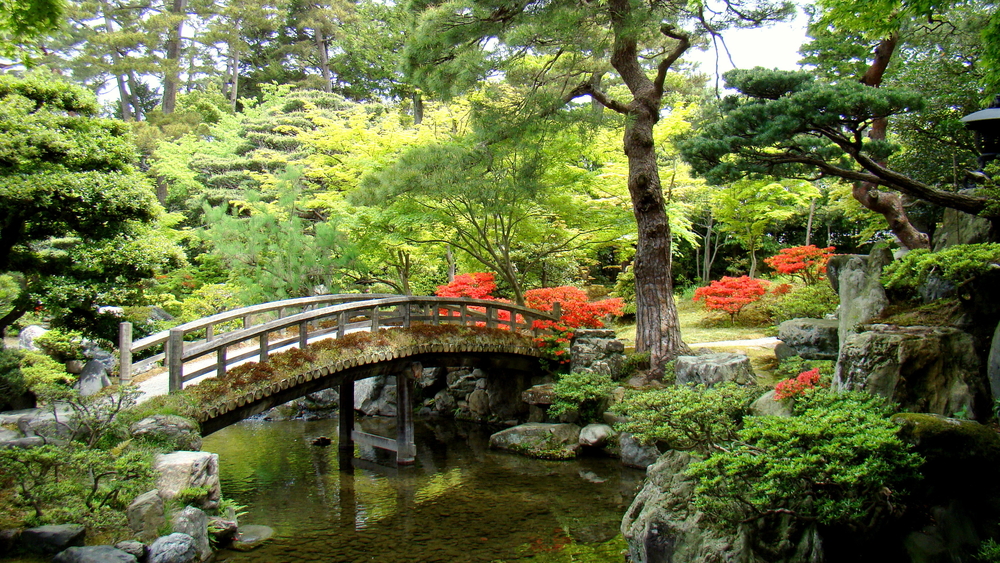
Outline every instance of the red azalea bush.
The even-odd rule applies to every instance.
[[[491,293],[496,289],[497,285],[494,280],[494,273],[470,273],[456,275],[451,283],[445,285],[437,286],[436,295],[440,297],[464,297],[488,300],[495,300]]]
[[[697,288],[693,300],[697,301],[704,299],[706,308],[716,310],[722,310],[730,314],[731,321],[735,321],[736,316],[748,305],[757,301],[767,292],[767,283],[762,280],[745,276],[735,278],[726,276],[719,280],[714,281],[708,286]]]
[[[621,298],[611,298],[593,302],[589,302],[586,293],[581,289],[571,286],[535,289],[524,292],[527,307],[546,312],[552,312],[554,302],[559,302],[561,309],[561,322],[573,328],[600,328],[604,326],[602,318],[610,315],[621,316],[625,304]]]
[[[828,387],[829,385],[821,382],[821,377],[819,368],[815,368],[801,373],[796,377],[784,380],[778,383],[775,387],[775,391],[774,400],[779,401],[785,399],[803,395],[807,389],[812,389],[816,387]]]
[[[827,263],[836,247],[817,248],[813,245],[781,249],[778,254],[764,260],[767,264],[781,274],[791,275],[801,277],[806,284],[815,284],[826,271]]]

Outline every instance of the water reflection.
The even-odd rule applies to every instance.
[[[417,419],[416,424],[417,461],[408,467],[382,466],[395,460],[393,453],[361,447],[354,468],[340,472],[336,443],[336,421],[243,422],[207,437],[203,448],[220,454],[223,494],[248,508],[240,523],[269,525],[276,530],[276,540],[252,553],[221,552],[218,560],[236,562],[304,562],[329,561],[434,562],[514,560],[559,547],[571,539],[580,543],[602,542],[616,536],[623,513],[642,479],[643,472],[622,468],[616,460],[586,457],[576,462],[553,462],[533,460],[488,449],[488,431],[479,426]],[[393,436],[394,420],[365,419],[358,422],[362,431]],[[318,436],[334,437],[334,444],[326,448],[309,445]]]

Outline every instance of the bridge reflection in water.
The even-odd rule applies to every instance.
[[[367,464],[391,462],[392,457],[359,445],[360,465],[341,472],[336,447],[322,448],[309,445],[316,436],[337,436],[336,421],[241,422],[205,438],[205,449],[219,453],[224,495],[249,508],[241,523],[273,526],[277,537],[272,543],[252,553],[221,552],[221,561],[254,563],[309,562],[483,562],[520,559],[535,554],[545,556],[572,541],[594,547],[617,536],[622,516],[643,476],[641,471],[622,468],[616,459],[587,457],[573,463],[535,460],[488,449],[489,429],[476,425],[420,419],[415,422],[416,463],[408,467],[373,467]],[[359,419],[358,428],[373,433],[386,433],[395,425],[391,419]],[[607,545],[615,555],[606,560],[620,560],[615,544]]]

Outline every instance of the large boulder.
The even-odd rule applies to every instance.
[[[53,563],[136,563],[136,557],[119,549],[106,545],[98,545],[100,546],[72,547],[57,554],[52,560]]]
[[[576,329],[570,351],[571,357],[570,371],[574,373],[593,373],[617,378],[621,375],[624,364],[624,344],[616,338],[614,330],[598,329]]]
[[[892,261],[892,253],[886,248],[873,250],[869,256],[850,255],[836,258],[835,274],[831,274],[828,266],[828,273],[831,277],[831,281],[838,280],[835,288],[838,292],[840,301],[838,337],[840,347],[842,347],[850,334],[853,334],[857,325],[868,322],[880,315],[888,305],[888,300],[880,280],[882,269]]]
[[[654,445],[642,445],[631,433],[623,432],[618,435],[618,451],[621,463],[627,467],[631,467],[641,469],[647,469],[650,465],[654,464],[659,457],[661,453]]]
[[[713,386],[718,383],[731,381],[740,384],[750,384],[756,382],[756,377],[751,366],[749,357],[744,354],[728,353],[718,353],[698,356],[678,356],[675,364],[676,384],[703,384],[708,387]]]
[[[751,404],[750,409],[751,413],[756,416],[772,416],[787,417],[792,416],[791,405],[791,399],[779,400],[776,399],[776,392],[772,389],[765,393]]]
[[[194,451],[200,450],[202,441],[197,423],[190,419],[174,415],[153,415],[134,423],[130,428],[130,432],[133,437],[144,438],[159,443],[165,444],[175,450]]]
[[[490,438],[490,448],[511,451],[531,457],[545,459],[571,459],[575,458],[580,447],[579,443],[580,427],[574,424],[527,423],[495,433]]]
[[[386,403],[384,390],[387,385],[388,376],[377,376],[356,381],[354,387],[354,408],[368,416],[382,415],[387,416],[395,416],[395,402],[391,406]],[[394,384],[392,396],[395,397]]]
[[[103,363],[97,360],[91,360],[87,361],[79,375],[79,380],[73,385],[83,397],[94,395],[112,384],[109,375],[109,371]]]
[[[48,330],[38,325],[30,325],[21,330],[18,336],[18,346],[22,349],[37,352],[42,350],[35,344],[35,339],[39,336],[49,331]]]
[[[621,526],[621,531],[628,547],[628,560],[632,563],[666,563],[670,562],[699,563],[758,563],[763,561],[793,563],[814,563],[823,561],[822,543],[814,526],[796,527],[784,526],[768,531],[767,537],[773,540],[775,549],[765,554],[754,552],[756,540],[752,526],[743,526],[737,535],[725,535],[716,531],[704,521],[703,515],[692,507],[695,482],[685,472],[689,463],[695,459],[690,453],[671,450],[664,454],[648,469],[645,483],[624,515]]]
[[[157,490],[154,489],[136,497],[126,510],[126,515],[129,528],[138,538],[146,542],[151,541],[158,537],[159,531],[166,522],[164,503]]]
[[[157,455],[154,462],[154,470],[157,474],[157,488],[161,497],[166,501],[176,498],[181,491],[195,489],[204,490],[204,496],[190,502],[197,507],[207,510],[217,510],[221,495],[218,455],[210,452],[179,451],[173,453]]]
[[[588,424],[581,429],[579,437],[579,441],[580,445],[589,447],[602,448],[609,444],[617,435],[613,428],[606,424]]]
[[[989,417],[992,402],[987,383],[981,375],[979,359],[976,353],[972,336],[957,329],[945,327],[898,327],[890,325],[869,325],[869,330],[850,336],[842,347],[833,382],[835,388],[843,390],[863,390],[880,395],[898,403],[903,411],[926,412],[950,416],[957,415],[975,419]]]
[[[160,537],[150,545],[147,563],[194,563],[199,561],[199,556],[195,539],[187,534],[175,532],[167,536]]]
[[[86,532],[84,526],[73,524],[64,524],[60,525],[47,525],[26,529],[19,535],[19,542],[22,549],[32,552],[54,554],[62,551],[70,547],[83,546]]]
[[[821,319],[799,318],[782,322],[778,328],[778,337],[790,350],[790,355],[798,356],[805,359],[818,360],[836,360],[839,352],[839,321],[834,319]]]
[[[968,214],[957,210],[945,208],[943,212],[941,222],[934,232],[933,252],[937,252],[951,246],[959,244],[974,244],[991,242],[992,222],[988,219]],[[961,190],[960,193],[970,193],[976,195],[985,195],[978,188],[971,190]]]
[[[191,506],[186,506],[185,508],[175,513],[172,518],[171,523],[173,531],[191,536],[193,539],[200,561],[205,561],[211,558],[212,554],[208,532],[208,518],[205,512]]]

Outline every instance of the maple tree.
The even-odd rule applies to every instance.
[[[576,287],[570,286],[562,286],[551,288],[543,288],[525,291],[526,306],[545,312],[552,311],[554,303],[560,303],[562,323],[572,328],[601,328],[605,325],[601,319],[610,315],[619,316],[623,313],[624,301],[620,298],[612,298],[591,302],[584,291]]]
[[[802,278],[805,283],[811,285],[819,281],[821,275],[825,274],[828,261],[833,254],[835,247],[818,248],[814,245],[808,245],[781,249],[778,254],[763,260],[773,269],[782,274],[796,276]]]
[[[747,276],[742,276],[737,278],[725,276],[721,279],[714,281],[708,286],[697,288],[693,300],[698,301],[704,299],[706,308],[716,310],[722,310],[729,313],[731,322],[735,322],[736,316],[748,305],[759,300],[767,291],[767,282]]]
[[[497,300],[491,295],[498,285],[494,282],[494,273],[470,273],[468,274],[459,274],[454,277],[453,281],[445,285],[438,286],[435,294],[440,297],[464,297],[487,300]]]

